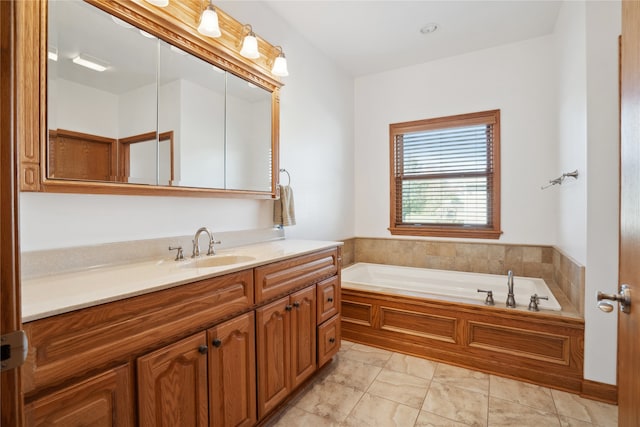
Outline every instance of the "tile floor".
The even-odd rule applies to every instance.
[[[343,341],[340,352],[329,366],[268,425],[272,427],[323,427],[327,426],[352,427],[464,427],[469,426],[548,427],[574,427],[617,426],[618,407],[582,398],[576,395],[401,354]]]

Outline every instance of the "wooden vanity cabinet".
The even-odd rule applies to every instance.
[[[340,303],[339,248],[333,248],[238,272],[114,302],[87,308],[23,324],[30,342],[29,356],[22,370],[27,426],[62,426],[79,425],[116,426],[178,426],[249,427],[257,424],[332,357],[339,349]]]

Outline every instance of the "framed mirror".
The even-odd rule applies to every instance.
[[[46,49],[46,130],[43,134],[40,191],[91,192],[122,194],[161,194],[226,193],[262,197],[275,197],[278,145],[278,99],[279,81],[256,70],[256,66],[222,54],[210,39],[194,34],[195,30],[167,26],[178,22],[171,8],[150,8],[146,3],[94,0],[72,1],[45,1],[47,14]],[[221,20],[233,20],[222,12]]]

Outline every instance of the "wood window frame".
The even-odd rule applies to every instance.
[[[471,238],[486,239],[499,239],[502,233],[500,223],[500,109],[487,111],[399,123],[389,124],[390,138],[390,223],[389,231],[393,235],[401,235],[435,237]],[[398,222],[397,197],[401,197],[397,192],[397,180],[401,180],[402,176],[396,173],[396,157],[395,140],[397,135],[411,132],[441,129],[463,126],[470,126],[480,124],[492,124],[494,133],[492,150],[493,178],[490,186],[491,222],[489,226],[448,225],[406,225]]]

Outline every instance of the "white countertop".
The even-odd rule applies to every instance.
[[[189,257],[182,261],[175,261],[171,258],[160,260],[90,268],[83,270],[22,280],[22,321],[27,322],[96,305],[132,297],[242,270],[321,250],[338,246],[343,243],[330,241],[290,240],[279,240],[218,251],[213,257],[238,256],[251,257],[249,261],[222,266],[198,268]],[[198,259],[205,261],[208,257],[204,256]]]

